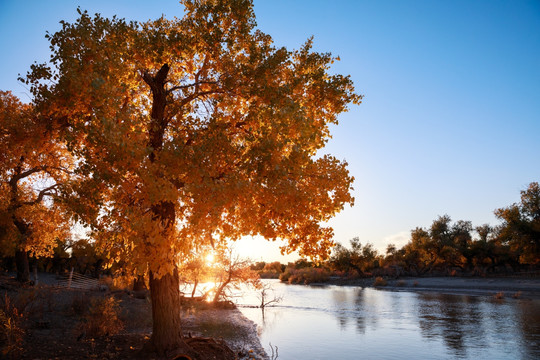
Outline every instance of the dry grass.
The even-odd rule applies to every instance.
[[[387,285],[387,281],[383,278],[379,276],[380,277],[376,277],[374,281],[374,286],[385,286]]]
[[[4,359],[18,359],[23,349],[22,346],[24,336],[24,332],[22,328],[23,315],[19,311],[14,305],[10,297],[6,293],[0,302],[0,358]]]
[[[72,309],[74,314],[80,316],[84,315],[88,310],[90,306],[90,299],[87,293],[80,293],[78,292],[73,296],[71,305],[71,309]]]
[[[494,297],[496,299],[500,300],[504,298],[504,292],[499,292],[495,294]]]
[[[123,329],[123,323],[119,317],[119,301],[112,296],[104,298],[96,297],[91,299],[91,303],[87,313],[84,317],[84,320],[82,328],[87,337],[93,337],[108,336],[116,334]]]
[[[400,287],[403,287],[407,285],[407,283],[403,280],[399,280],[396,285]]]
[[[514,299],[518,299],[521,298],[522,293],[521,291],[517,291],[517,292],[512,295],[512,296]]]

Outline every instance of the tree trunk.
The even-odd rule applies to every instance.
[[[30,275],[28,257],[28,251],[18,250],[15,253],[15,259],[17,271],[17,281],[22,282],[27,282],[30,280],[29,275]]]
[[[175,265],[173,273],[169,273],[160,278],[154,277],[153,272],[149,271],[149,281],[152,305],[153,330],[150,342],[151,347],[157,352],[159,356],[176,354],[180,351],[194,359],[199,358],[194,351],[183,339],[180,321],[181,317],[179,279],[178,271]],[[170,67],[165,63],[154,76],[148,72],[144,72],[143,79],[151,88],[152,100],[151,120],[148,127],[149,140],[148,144],[152,150],[147,156],[152,164],[156,160],[156,156],[163,147],[163,140],[168,121],[164,114],[167,103],[167,91],[165,87]],[[176,212],[174,202],[168,201],[160,201],[152,206],[153,219],[163,225],[165,234],[175,223]],[[155,176],[163,176],[161,173]],[[168,249],[161,249],[162,252]]]
[[[195,280],[193,287],[192,293],[191,295],[192,299],[195,295],[198,283],[198,280]]]
[[[227,279],[216,289],[212,303],[213,302],[215,305],[218,302],[221,295],[225,288],[230,282],[232,278],[231,274],[229,271]]]
[[[160,278],[155,278],[150,271],[150,286],[152,306],[153,330],[151,338],[151,342],[154,349],[160,356],[182,349],[186,349],[187,347],[183,339],[180,321],[181,317],[179,281],[178,271],[176,269],[173,274],[167,274]]]
[[[140,275],[138,275],[134,282],[133,287],[133,291],[143,291],[148,290],[145,281],[144,276]]]

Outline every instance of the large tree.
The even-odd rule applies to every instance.
[[[0,255],[5,256],[15,256],[17,271],[17,280],[24,282],[29,281],[29,255],[38,256],[52,255],[57,239],[65,240],[69,230],[66,215],[61,205],[56,202],[58,191],[70,173],[71,159],[64,146],[57,139],[55,128],[38,114],[30,105],[24,104],[9,92],[0,91]]]
[[[350,193],[353,179],[348,173],[345,162],[319,152],[329,138],[329,124],[337,124],[337,115],[346,110],[348,104],[361,102],[348,76],[329,74],[329,68],[334,59],[330,54],[313,52],[311,39],[297,52],[273,46],[271,36],[256,30],[252,3],[248,0],[206,1],[184,0],[185,16],[181,19],[168,20],[163,18],[140,24],[116,18],[109,19],[79,11],[80,17],[73,23],[62,22],[62,30],[48,36],[52,53],[51,64],[35,65],[26,78],[35,96],[35,107],[62,126],[70,149],[79,159],[77,172],[86,179],[72,187],[85,197],[73,203],[84,220],[91,224],[98,243],[109,258],[121,260],[135,272],[149,274],[153,314],[152,346],[160,353],[188,347],[181,336],[178,274],[177,263],[191,248],[249,235],[261,235],[270,240],[288,239],[287,252],[298,250],[302,256],[327,257],[332,245],[332,229],[321,225],[353,199]]]

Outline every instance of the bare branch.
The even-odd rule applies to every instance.
[[[190,88],[191,87],[198,87],[199,85],[206,84],[216,85],[219,83],[216,81],[197,81],[197,82],[189,84],[183,85],[175,86],[168,90],[169,93],[177,90]]]
[[[36,199],[32,201],[21,202],[20,205],[32,205],[39,204],[43,200],[44,196],[52,196],[51,190],[54,190],[60,186],[60,184],[55,184],[41,190],[38,195]]]

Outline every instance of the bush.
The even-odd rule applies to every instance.
[[[287,282],[290,284],[308,284],[312,283],[325,282],[329,280],[330,274],[326,269],[318,268],[305,268],[297,269],[287,268],[284,273],[280,274],[280,280],[283,282]]]
[[[0,348],[1,354],[0,358],[13,359],[18,358],[22,350],[22,345],[24,333],[21,327],[23,316],[19,311],[12,303],[10,298],[7,293],[0,303]]]
[[[288,282],[290,277],[293,273],[295,271],[293,268],[287,267],[284,272],[279,275],[279,278],[281,282]]]
[[[90,306],[90,299],[87,293],[80,293],[78,292],[73,296],[72,301],[71,307],[75,315],[81,316],[85,314],[88,310]]]
[[[123,329],[123,323],[119,318],[119,302],[120,301],[111,296],[106,298],[95,298],[91,299],[91,304],[88,313],[85,317],[85,322],[83,326],[83,330],[87,336],[93,337],[106,336],[117,334],[121,330]]]
[[[379,276],[380,277],[376,277],[374,282],[374,286],[386,286],[387,284],[386,280],[383,278]]]

